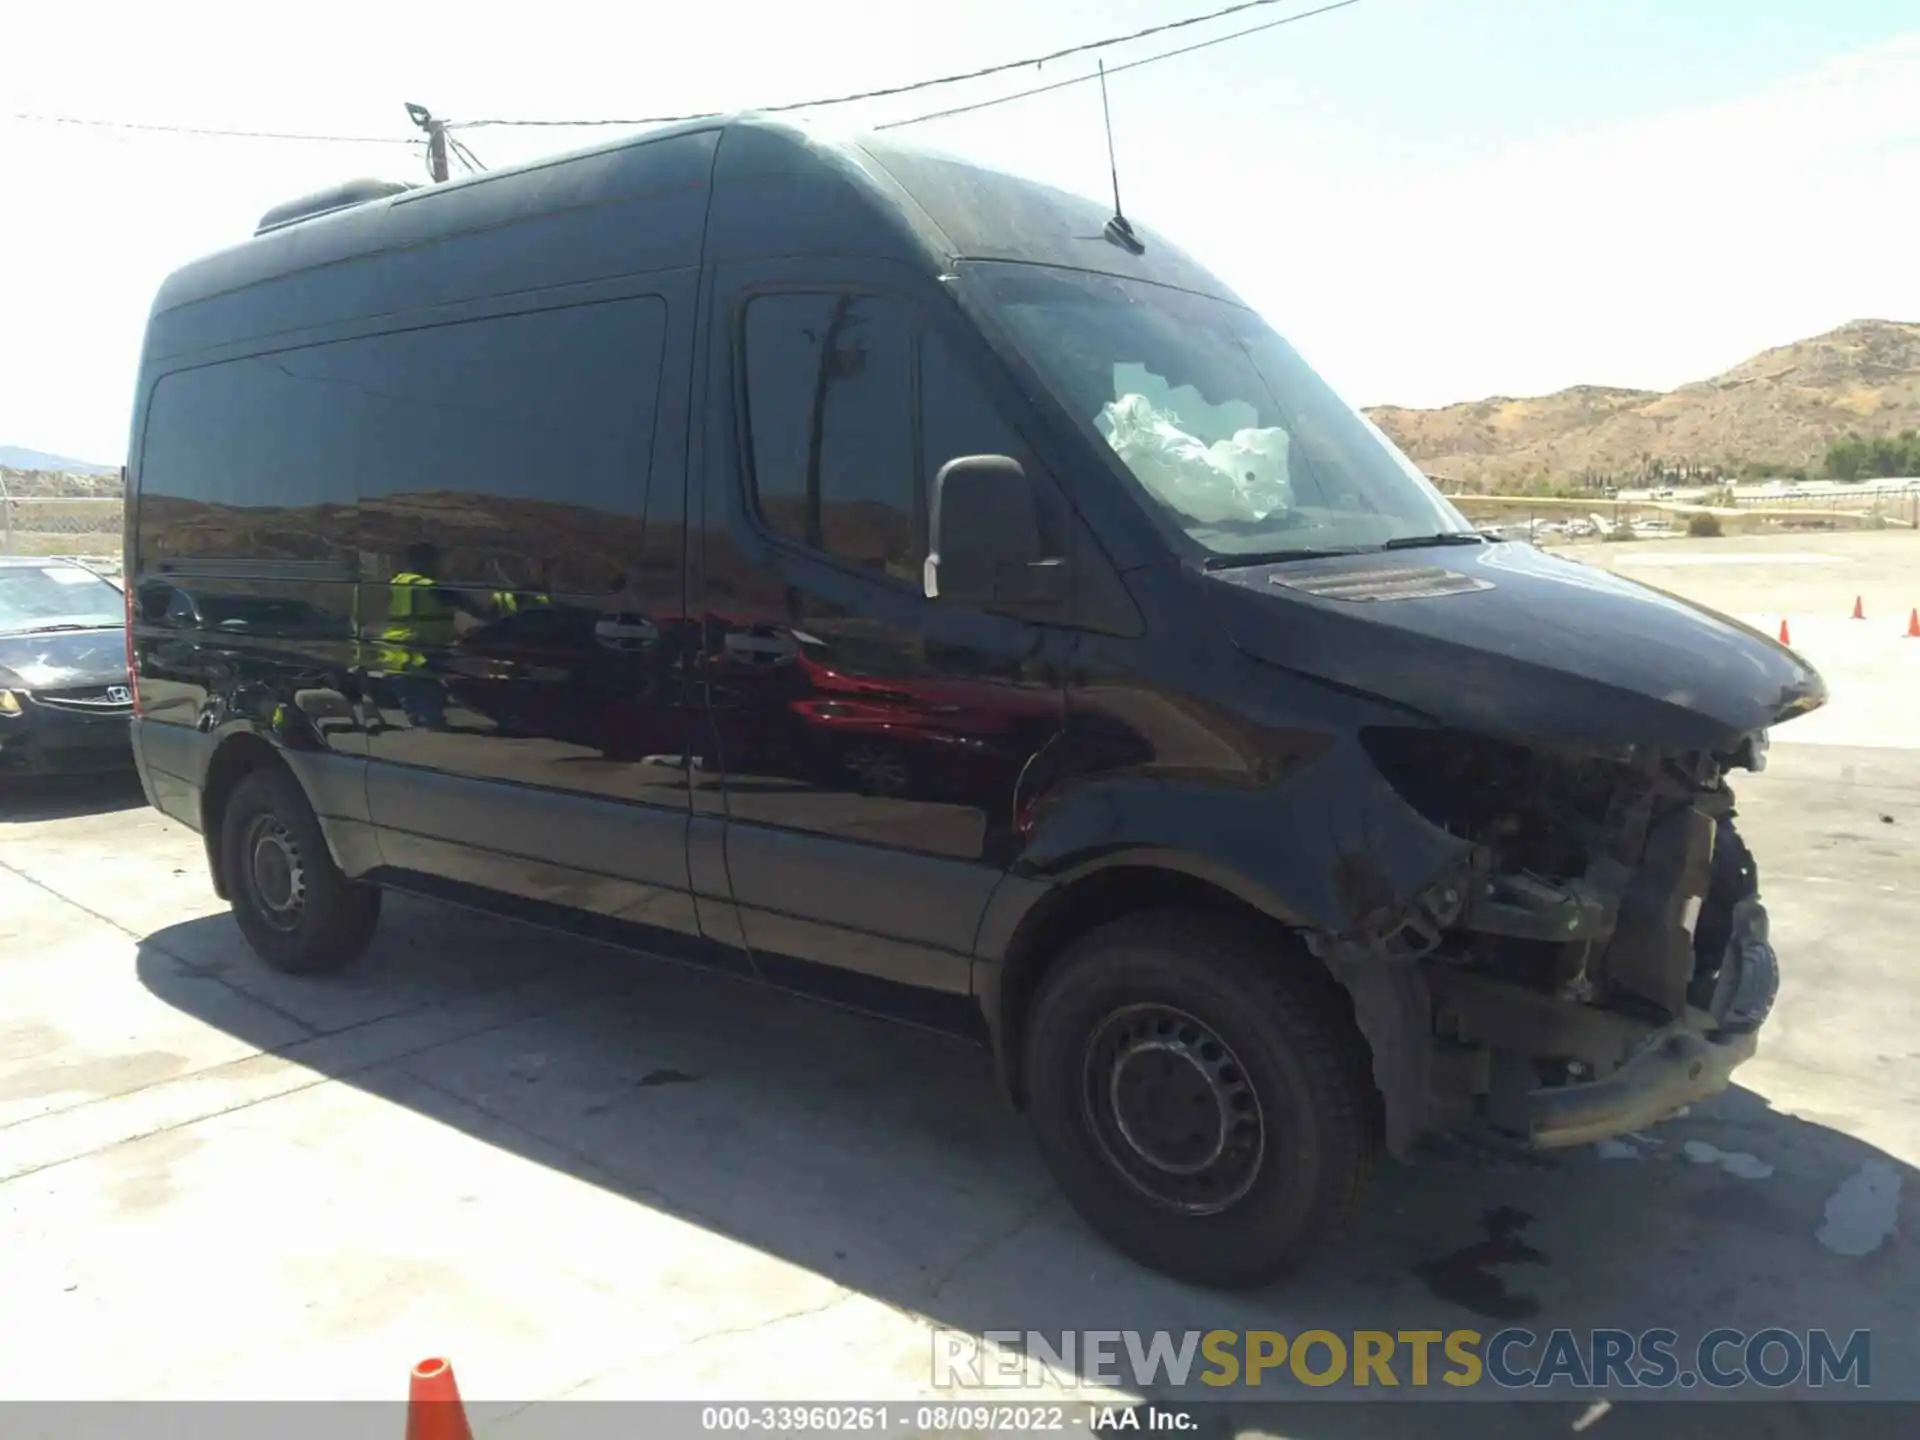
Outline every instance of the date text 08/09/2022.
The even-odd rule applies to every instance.
[[[1192,1408],[1173,1404],[1132,1404],[943,1402],[932,1404],[715,1405],[702,1407],[700,1421],[703,1432],[781,1436],[815,1433],[883,1433],[901,1431],[917,1434],[1035,1434],[1080,1431],[1097,1434],[1135,1431],[1172,1434],[1198,1431],[1202,1422]]]
[[[1778,1391],[1789,1387],[1865,1391],[1872,1386],[1871,1332],[1713,1329],[1688,1344],[1670,1329],[1503,1330],[1488,1336],[1476,1331],[1238,1331],[934,1332],[933,1382],[945,1389],[1056,1387],[1064,1377],[1148,1391],[1195,1389],[1193,1399],[1241,1386],[1278,1392],[1302,1386],[1323,1395],[1333,1386],[1363,1392],[1436,1386],[1487,1391],[1684,1393],[1698,1389]],[[700,1431],[778,1435],[831,1432],[1119,1432],[1133,1430],[1184,1431],[1197,1428],[1198,1418],[1180,1404],[1067,1404],[1036,1399],[1030,1402],[964,1400],[901,1404],[744,1404],[703,1406]]]
[[[1446,1385],[1457,1389],[1609,1391],[1623,1390],[1685,1392],[1703,1384],[1713,1389],[1807,1387],[1868,1389],[1871,1384],[1871,1332],[1852,1330],[1842,1339],[1825,1330],[1796,1331],[1775,1327],[1748,1332],[1725,1328],[1706,1331],[1688,1348],[1674,1330],[1556,1329],[1542,1335],[1515,1327],[1486,1336],[1474,1331],[1304,1331],[1290,1337],[1277,1332],[1077,1332],[1046,1336],[1016,1332],[936,1332],[936,1357],[944,1358],[944,1384],[1020,1386],[1047,1383],[1032,1361],[1038,1355],[1055,1368],[1106,1384],[1248,1386],[1375,1387]],[[892,1405],[721,1405],[702,1408],[701,1431],[779,1435],[831,1432],[914,1433],[1185,1432],[1199,1429],[1201,1417],[1178,1401],[1143,1404],[959,1401]],[[1391,1364],[1396,1353],[1415,1357],[1402,1376]],[[1207,1368],[1193,1376],[1195,1358],[1205,1357]],[[965,1365],[963,1351],[985,1364]]]

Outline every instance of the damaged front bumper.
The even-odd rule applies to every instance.
[[[1730,764],[1755,769],[1763,753],[1759,737],[1715,753],[1572,749],[1552,742],[1524,745],[1458,733],[1384,730],[1362,734],[1370,756],[1410,809],[1467,846],[1462,858],[1412,894],[1370,911],[1347,932],[1308,939],[1352,998],[1356,1024],[1370,1046],[1389,1152],[1404,1158],[1420,1134],[1480,1124],[1537,1148],[1568,1147],[1643,1128],[1726,1089],[1773,1004],[1779,974],[1752,856],[1734,826],[1734,795],[1724,780]]]
[[[1690,1016],[1654,1034],[1645,1048],[1602,1081],[1535,1089],[1528,1095],[1526,1143],[1537,1149],[1562,1148],[1596,1141],[1640,1129],[1669,1118],[1683,1108],[1721,1093],[1729,1084],[1732,1071],[1755,1053],[1758,1038],[1754,1033],[1711,1035],[1698,1029]]]
[[[1759,1029],[1772,1008],[1779,984],[1778,958],[1769,941],[1766,909],[1756,900],[1746,900],[1736,910],[1733,929],[1710,1010],[1694,1010],[1655,1033],[1612,1074],[1592,1082],[1534,1089],[1527,1097],[1527,1143],[1536,1148],[1558,1148],[1587,1143],[1643,1128],[1726,1090],[1733,1070],[1755,1054]]]
[[[1585,1058],[1578,1062],[1588,1071],[1606,1070],[1601,1079],[1510,1090],[1504,1105],[1496,1095],[1491,1120],[1533,1149],[1553,1149],[1588,1143],[1648,1127],[1727,1089],[1733,1071],[1756,1053],[1758,1034],[1777,996],[1780,968],[1769,939],[1766,910],[1751,898],[1735,908],[1732,931],[1709,1007],[1689,1007],[1683,1016],[1639,1038],[1615,1064],[1608,1058],[1637,1027],[1629,1018],[1540,996],[1517,1004],[1493,988],[1466,983],[1442,988],[1451,1003],[1467,1008],[1498,1029],[1503,1007],[1511,1024],[1528,1024],[1538,1040],[1543,1030],[1559,1030],[1558,1048]]]

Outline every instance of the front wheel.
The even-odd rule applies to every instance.
[[[251,947],[270,967],[290,974],[315,974],[339,970],[365,950],[374,932],[380,910],[380,890],[348,879],[335,864],[305,794],[290,773],[278,768],[254,770],[240,781],[223,812],[221,831],[222,853],[233,913]]]
[[[893,744],[871,740],[856,740],[842,747],[838,757],[841,770],[860,794],[881,798],[902,798],[913,789],[913,771],[905,753]]]
[[[1219,1288],[1249,1288],[1275,1281],[1330,1239],[1358,1205],[1377,1149],[1377,1105],[1362,1043],[1332,981],[1306,956],[1250,930],[1191,913],[1154,912],[1119,919],[1083,937],[1047,976],[1027,1024],[1024,1061],[1031,1116],[1042,1151],[1061,1189],[1097,1232],[1132,1259],[1184,1281]]]

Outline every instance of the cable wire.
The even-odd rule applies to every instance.
[[[1282,2],[1278,0],[1242,0],[1206,13],[1168,21],[1127,33],[1082,43],[1039,55],[933,78],[820,99],[757,107],[758,113],[784,113],[892,97],[1024,69],[1198,25]],[[707,111],[634,118],[548,119],[494,118],[449,122],[450,128],[471,129],[485,127],[553,128],[660,125],[712,118],[720,112]],[[1281,24],[1357,4],[1358,0],[1343,0],[1275,23]],[[1272,25],[1238,33],[1249,35]]]
[[[1357,4],[1360,0],[1335,0],[1335,2],[1206,40],[1106,68],[1104,73],[1109,76],[1314,17]],[[903,127],[963,114],[1098,80],[1101,73],[1095,71],[981,101],[875,125],[872,129],[883,130]]]
[[[78,127],[230,138],[244,138],[302,142],[372,144],[412,144],[417,142],[408,138],[387,136],[375,137],[228,129],[102,119],[33,113],[15,112],[3,116],[10,120],[74,126]]]
[[[759,113],[785,113],[903,95],[1024,69],[1186,28],[1272,5],[1281,0],[1243,0],[1207,13],[1165,22],[1128,33],[1066,47],[1046,54],[914,82],[814,100],[759,107]],[[1,119],[107,130],[312,143],[422,145],[417,137],[341,135],[190,126],[11,111]],[[447,122],[446,130],[488,127],[562,128],[659,125],[711,118],[721,112],[711,111],[649,117],[563,120],[498,118]],[[1346,8],[1360,0],[1339,1],[1111,67],[1107,73],[1116,74]],[[1089,73],[981,101],[875,125],[876,130],[898,128],[971,112],[1096,80],[1098,73]],[[448,134],[451,153],[470,169],[485,170],[471,150]]]

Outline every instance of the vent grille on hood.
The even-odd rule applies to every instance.
[[[1324,599],[1359,602],[1434,598],[1492,589],[1492,583],[1433,565],[1379,567],[1359,570],[1343,568],[1270,574],[1270,583]]]

